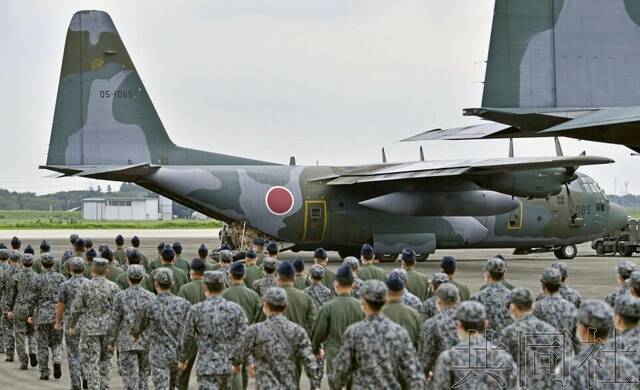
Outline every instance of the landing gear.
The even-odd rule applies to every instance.
[[[621,256],[626,257],[630,257],[632,256],[634,252],[634,248],[626,245],[625,242],[620,242],[618,245],[618,251]]]
[[[396,261],[399,255],[398,253],[392,253],[390,254],[382,254],[378,255],[379,258],[381,262],[392,262]]]
[[[596,254],[599,256],[604,256],[605,254],[604,248],[604,244],[601,240],[600,242],[597,242],[595,246]]]
[[[569,245],[565,246],[562,246],[558,249],[554,251],[555,256],[559,259],[566,260],[570,260],[576,257],[577,253],[577,249],[575,245]]]

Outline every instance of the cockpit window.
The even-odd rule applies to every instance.
[[[599,186],[591,177],[587,176],[581,175],[578,179],[573,182],[569,186],[571,190],[590,193],[598,193],[603,192]]]

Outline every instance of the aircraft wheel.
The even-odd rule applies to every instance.
[[[597,255],[599,256],[603,256],[605,255],[604,250],[604,243],[602,242],[597,242],[595,246],[595,250]]]
[[[424,254],[416,254],[416,261],[419,262],[424,262],[428,259],[429,255],[428,253]]]
[[[575,245],[566,245],[568,246],[563,246],[553,252],[558,259],[569,260],[570,260],[576,257],[577,253],[577,249]]]
[[[391,254],[381,254],[379,255],[380,259],[380,261],[385,262],[392,262],[396,261],[399,255],[398,253],[395,253]]]

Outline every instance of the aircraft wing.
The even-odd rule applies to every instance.
[[[392,181],[422,179],[437,177],[443,177],[497,174],[540,169],[576,167],[581,166],[613,163],[614,161],[608,158],[593,156],[568,156],[566,157],[534,157],[512,158],[424,161],[402,164],[377,165],[348,171],[328,177],[317,178],[309,181],[321,181],[328,180],[327,185],[350,185],[362,183],[385,182]]]
[[[508,125],[497,123],[486,123],[484,124],[474,125],[462,127],[446,129],[439,128],[426,131],[411,137],[401,140],[401,142],[421,141],[430,140],[464,140],[490,138],[493,136],[499,136],[503,139],[506,134],[517,133],[521,130]]]

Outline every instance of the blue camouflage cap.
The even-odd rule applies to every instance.
[[[617,265],[617,271],[620,276],[625,279],[629,278],[632,272],[637,270],[636,269],[636,265],[632,262],[628,261],[620,261]]]
[[[253,244],[257,246],[264,246],[265,244],[265,240],[261,238],[257,237],[253,240]]]
[[[9,259],[9,256],[10,252],[8,249],[4,248],[3,248],[1,249],[0,250],[0,261],[5,261]]]
[[[590,299],[583,302],[578,310],[577,317],[578,322],[588,328],[601,329],[607,328],[610,329],[613,327],[613,309],[608,304],[603,301],[594,299]]]
[[[22,263],[23,265],[28,267],[34,264],[34,257],[32,254],[26,253],[22,258]]]
[[[342,265],[348,265],[353,270],[358,270],[359,268],[360,263],[358,259],[357,258],[352,256],[347,256],[343,261]]]
[[[530,290],[526,288],[520,287],[512,289],[509,302],[517,306],[524,307],[530,307],[533,303],[534,299],[532,294]]]
[[[154,276],[154,280],[159,283],[165,285],[173,284],[173,272],[171,269],[167,268],[159,268],[155,270]]]
[[[433,274],[431,282],[435,289],[442,284],[446,283],[450,280],[447,274],[439,272]]]
[[[282,261],[279,266],[277,271],[279,275],[281,275],[285,277],[292,278],[295,276],[295,270],[292,264],[287,261]]]
[[[489,272],[501,273],[505,273],[506,271],[506,264],[503,259],[497,257],[493,257],[488,259],[484,269]]]
[[[459,306],[454,315],[454,319],[463,322],[478,322],[486,320],[486,314],[485,307],[481,303],[474,301],[465,301]]]
[[[551,267],[556,268],[560,270],[561,274],[563,280],[567,278],[568,274],[568,266],[566,262],[560,261],[554,261],[556,262],[552,263]]]
[[[615,301],[614,310],[616,314],[628,317],[636,318],[640,318],[640,299],[635,297],[630,294],[618,294]]]
[[[325,274],[325,272],[324,267],[318,264],[314,264],[309,271],[312,278],[317,279],[323,279]]]
[[[130,265],[127,269],[127,274],[129,279],[135,280],[139,280],[143,279],[145,273],[144,269],[141,265],[135,264],[134,265]]]
[[[629,286],[637,290],[640,290],[640,271],[633,271],[630,276],[628,280],[629,280]]]
[[[277,287],[271,287],[267,289],[262,298],[265,302],[273,306],[279,307],[283,307],[287,305],[287,294],[285,290],[281,288]]]
[[[384,303],[386,300],[387,290],[388,292],[387,286],[381,281],[373,279],[365,281],[361,286],[360,289],[360,296],[368,302],[377,303]]]
[[[562,282],[562,277],[561,272],[559,268],[550,267],[544,270],[540,279],[545,285],[556,286],[560,285]]]
[[[22,257],[22,254],[17,250],[11,250],[10,254],[9,255],[9,259],[15,262],[20,261]]]
[[[397,274],[401,279],[406,286],[406,284],[408,279],[406,270],[402,268],[396,268],[392,270],[389,275],[393,274]]]
[[[398,272],[391,272],[387,277],[385,283],[389,290],[396,292],[398,292],[402,291],[405,287],[405,282]]]
[[[108,267],[109,262],[107,259],[99,257],[95,258],[94,258],[92,262],[92,266],[93,268],[102,269],[107,269]]]
[[[220,260],[226,263],[230,263],[233,259],[233,253],[229,250],[222,250],[219,252],[219,256]]]
[[[74,257],[69,260],[69,266],[70,270],[75,271],[81,271],[85,269],[85,264],[84,260],[80,257]]]
[[[55,261],[54,256],[52,253],[48,252],[43,254],[42,253],[40,260],[42,265],[45,266],[51,266],[53,265]]]
[[[448,304],[457,302],[459,299],[459,290],[454,284],[450,283],[444,283],[435,291],[435,296],[444,302]]]
[[[204,282],[206,283],[217,284],[225,284],[226,280],[226,276],[224,272],[220,271],[207,271],[204,275]]]
[[[262,263],[262,265],[265,269],[274,270],[275,270],[277,262],[276,259],[275,259],[271,257],[265,257]]]
[[[233,275],[236,276],[240,277],[244,275],[245,273],[245,266],[242,262],[238,261],[236,261],[231,264],[229,272]]]

